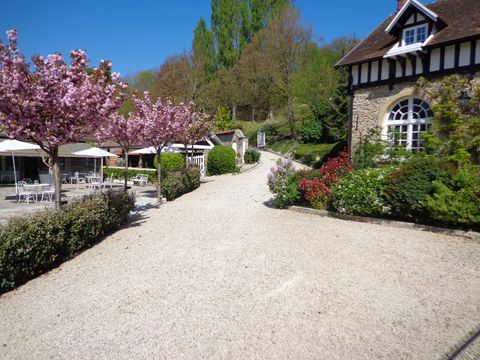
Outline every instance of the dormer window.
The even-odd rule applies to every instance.
[[[404,29],[403,34],[403,42],[402,46],[409,45],[417,43],[422,43],[426,40],[428,36],[427,31],[427,25],[419,25],[421,26],[410,27],[406,29]]]

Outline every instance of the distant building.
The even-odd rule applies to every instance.
[[[411,150],[421,150],[423,146],[421,133],[429,128],[433,113],[429,105],[415,89],[416,80],[421,76],[434,81],[451,74],[460,74],[475,80],[480,79],[480,0],[444,0],[425,5],[417,0],[397,0],[397,12],[391,15],[336,65],[346,68],[350,75],[349,85],[351,96],[351,106],[349,140],[350,148],[358,143],[361,137],[366,135],[370,129],[377,127],[381,128],[384,139],[393,139],[392,133],[398,134],[394,139]]]
[[[231,146],[235,150],[237,154],[237,158],[239,163],[244,164],[244,155],[248,148],[248,138],[244,136],[243,132],[239,129],[233,129],[227,131],[219,132],[215,133],[216,137],[225,145]]]

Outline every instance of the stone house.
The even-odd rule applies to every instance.
[[[248,149],[249,142],[247,137],[243,133],[240,129],[233,129],[229,130],[215,133],[216,137],[220,140],[222,144],[233,147],[232,148],[236,151],[237,155],[237,159],[238,163],[243,164],[244,162],[244,157],[245,153]]]
[[[429,128],[433,114],[429,104],[421,97],[415,85],[419,77],[434,81],[453,74],[460,74],[478,82],[480,78],[480,0],[442,0],[425,5],[418,0],[397,0],[397,12],[391,15],[341,60],[336,66],[346,68],[349,73],[349,87],[351,96],[349,132],[349,143],[350,151],[372,128],[380,128],[384,139],[391,139],[411,150],[422,149],[422,138],[421,133]]]

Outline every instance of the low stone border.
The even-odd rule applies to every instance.
[[[385,225],[393,227],[426,231],[454,236],[462,237],[477,241],[480,241],[480,233],[472,231],[466,231],[450,229],[413,223],[407,222],[383,219],[358,216],[342,214],[324,210],[320,210],[298,206],[293,206],[288,209],[293,211],[303,213],[325,217],[329,217],[349,221],[361,222],[380,225]]]

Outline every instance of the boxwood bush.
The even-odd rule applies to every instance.
[[[427,196],[433,194],[433,181],[447,182],[454,171],[454,167],[448,161],[430,156],[423,156],[411,160],[403,164],[396,170],[390,173],[386,181],[386,188],[385,193],[387,202],[391,207],[392,215],[400,219],[412,220],[420,222],[426,222],[430,218],[427,210],[425,201]]]
[[[259,161],[261,154],[258,150],[254,149],[249,149],[245,152],[244,159],[246,164],[251,164],[259,162]]]
[[[353,215],[374,216],[382,216],[388,212],[388,208],[384,196],[384,192],[386,187],[385,180],[387,171],[384,169],[366,169],[353,172],[341,179],[335,186],[333,191],[331,203],[334,209],[340,213]]]
[[[433,181],[433,194],[426,196],[425,206],[428,211],[431,218],[435,221],[444,224],[470,228],[480,230],[480,167],[467,167],[459,169],[452,178],[451,180],[445,183],[438,181]]]
[[[169,172],[163,180],[161,184],[162,188],[162,195],[166,197],[170,201],[184,194],[192,191],[196,189],[200,186],[200,172],[199,168],[194,166],[190,166],[187,170],[179,171],[173,171]]]
[[[156,169],[134,169],[128,168],[128,178],[130,179],[134,177],[138,174],[147,174],[149,183],[156,183],[157,179]],[[103,167],[103,173],[105,177],[110,177],[112,174],[114,179],[118,179],[123,180],[124,178],[125,169],[121,167]]]
[[[219,175],[228,173],[232,173],[237,171],[236,164],[236,153],[234,149],[228,146],[218,145],[208,152],[208,157],[207,168],[209,175]]]
[[[161,170],[162,176],[165,176],[168,172],[173,171],[177,171],[182,170],[185,166],[185,155],[177,153],[161,153]],[[154,165],[156,169],[158,162],[158,157],[156,155],[154,158]]]
[[[41,211],[28,216],[13,218],[6,224],[0,227],[0,293],[6,292],[55,267],[74,256],[84,249],[91,246],[103,236],[117,229],[126,222],[130,211],[134,209],[135,201],[133,194],[111,191],[98,195],[89,195],[80,200],[72,202],[58,209]]]

